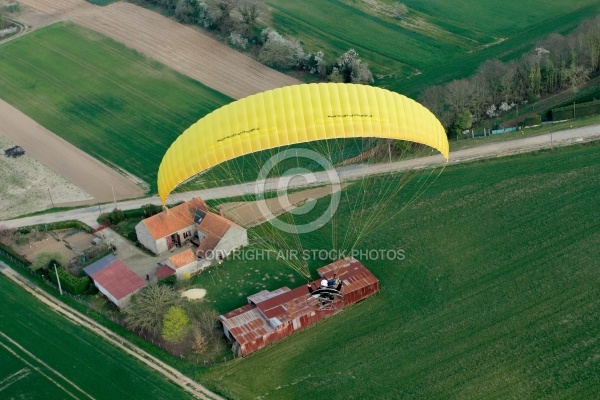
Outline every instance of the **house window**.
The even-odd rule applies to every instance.
[[[183,238],[186,239],[190,237],[191,237],[191,231],[187,231],[183,233]]]

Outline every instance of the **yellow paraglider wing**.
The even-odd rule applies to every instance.
[[[441,124],[431,112],[418,103],[399,94],[380,88],[356,84],[322,83],[295,85],[267,91],[233,102],[214,111],[201,119],[180,135],[167,151],[160,165],[158,173],[158,189],[162,204],[166,203],[167,196],[178,185],[193,176],[214,166],[237,157],[272,148],[317,140],[347,138],[367,137],[397,139],[420,143],[436,149],[447,159],[449,150],[446,134]]]

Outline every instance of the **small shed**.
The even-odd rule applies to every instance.
[[[126,265],[111,254],[93,263],[83,270],[92,280],[97,288],[112,302],[120,308],[126,307],[129,304],[131,296],[145,286],[146,282],[138,276]]]

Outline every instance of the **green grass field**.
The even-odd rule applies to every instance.
[[[209,112],[229,102],[229,98],[131,50],[99,34],[72,24],[62,23],[37,30],[1,46],[0,67],[0,97],[13,105],[53,132],[95,157],[109,164],[123,169],[139,177],[149,184],[153,192],[156,188],[156,173],[163,155],[174,139],[193,123]]]
[[[396,20],[374,10],[373,4],[393,3],[393,0],[309,0],[298,2],[279,0],[266,0],[272,8],[272,22],[274,27],[282,33],[298,37],[308,51],[323,50],[330,62],[350,48],[355,48],[377,77],[376,84],[403,93],[414,96],[426,87],[471,75],[484,60],[496,58],[504,60],[515,58],[532,48],[535,42],[552,33],[564,33],[576,27],[584,19],[593,17],[600,12],[600,4],[593,0],[565,0],[555,1],[550,4],[541,0],[530,1],[526,3],[514,0],[473,1],[451,2],[441,0],[427,1],[412,0],[404,1],[410,10],[403,21]]]
[[[200,375],[200,381],[231,398],[298,399],[332,398],[337,399],[392,398],[464,399],[527,398],[575,399],[594,398],[600,390],[600,274],[600,209],[599,205],[600,142],[448,167],[423,196],[396,218],[382,218],[380,229],[371,233],[363,245],[364,249],[403,249],[407,258],[402,261],[363,261],[380,280],[381,293],[311,328],[247,357],[219,366]],[[229,260],[210,274],[201,274],[195,282],[208,289],[208,298],[229,307],[241,306],[250,291],[261,288],[264,280],[255,270],[262,262],[248,263],[248,268]],[[326,246],[326,234],[316,232],[301,240]],[[280,280],[268,282],[269,289],[287,284],[290,280],[279,274]],[[270,261],[267,267],[275,272],[276,262]],[[340,222],[349,211],[341,209]]]
[[[76,398],[89,398],[86,394],[97,399],[135,398],[142,399],[191,398],[187,393],[164,378],[87,330],[70,322],[34,298],[0,273],[0,300],[2,304],[0,311],[0,398],[54,399],[71,398],[70,393]]]

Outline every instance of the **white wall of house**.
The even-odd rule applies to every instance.
[[[160,254],[157,248],[157,243],[148,230],[146,226],[142,221],[136,225],[135,229],[138,241],[145,247],[156,254]],[[165,248],[166,246],[166,240],[165,242]]]
[[[234,225],[232,225],[221,239],[215,248],[214,252],[215,258],[220,254],[228,255],[235,250],[247,245],[248,245],[248,241],[247,232],[244,228]]]
[[[158,255],[168,251],[168,248],[166,236],[155,241],[156,250],[155,254]]]
[[[184,279],[184,278],[188,273],[190,277],[191,276],[198,272],[200,269],[200,263],[197,261],[189,264],[180,268],[175,270],[177,277],[178,280]]]

